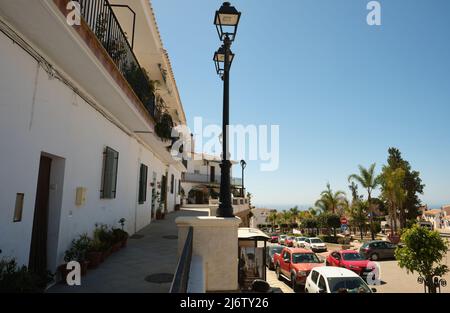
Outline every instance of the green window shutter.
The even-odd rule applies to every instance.
[[[108,147],[105,148],[104,154],[102,179],[101,198],[104,199],[115,199],[117,194],[117,185],[118,167],[118,163],[119,153],[116,151]]]

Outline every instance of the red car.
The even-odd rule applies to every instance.
[[[316,267],[323,266],[323,261],[321,261],[313,251],[300,248],[292,248],[284,247],[281,253],[274,253],[273,259],[277,276],[280,281],[285,276],[290,282],[294,292],[298,286],[305,286],[306,279],[312,269]]]
[[[285,240],[284,245],[288,247],[293,247],[295,237],[291,236],[288,236]]]
[[[372,269],[369,265],[370,260],[368,260],[362,255],[358,251],[352,250],[342,250],[338,251],[334,251],[327,257],[326,262],[326,266],[333,266],[346,268],[365,278],[372,270]]]

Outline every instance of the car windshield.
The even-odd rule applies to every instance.
[[[280,238],[286,238],[286,235],[281,235]]]
[[[293,262],[294,264],[299,263],[321,263],[317,256],[313,253],[297,253],[293,254]]]
[[[330,293],[371,293],[371,290],[369,288],[360,277],[334,277],[328,278],[328,282],[330,289]]]
[[[272,257],[275,253],[280,253],[282,251],[283,247],[272,247],[269,252],[269,253]]]
[[[310,243],[322,243],[322,241],[320,239],[316,238],[314,239],[309,240],[312,242]]]
[[[352,261],[365,260],[365,259],[361,254],[357,253],[344,253],[343,255],[343,259],[347,261]]]

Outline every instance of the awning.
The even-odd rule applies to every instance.
[[[251,228],[238,228],[238,239],[249,240],[257,240],[266,241],[270,239],[270,237],[260,230],[259,229]]]

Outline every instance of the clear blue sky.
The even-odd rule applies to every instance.
[[[334,189],[342,189],[349,194],[347,176],[356,171],[358,164],[368,165],[376,161],[378,172],[386,161],[388,146],[398,147],[414,169],[419,170],[426,187],[423,201],[431,205],[450,203],[450,20],[450,0],[382,0],[382,26],[368,26],[366,22],[368,0],[337,1],[333,0],[263,0],[257,1],[237,0],[231,3],[243,13],[237,39],[233,47],[236,57],[232,67],[231,94],[231,122],[235,124],[279,124],[281,140],[280,169],[275,172],[260,172],[258,162],[250,162],[246,171],[246,183],[248,190],[254,194],[254,203],[258,205],[307,205],[315,202],[328,181]],[[204,0],[188,1],[172,0],[152,0],[163,40],[171,59],[178,86],[190,127],[195,116],[202,116],[207,123],[220,124],[222,115],[222,86],[214,71],[212,54],[220,46],[213,22],[214,11],[220,7],[222,1]]]

